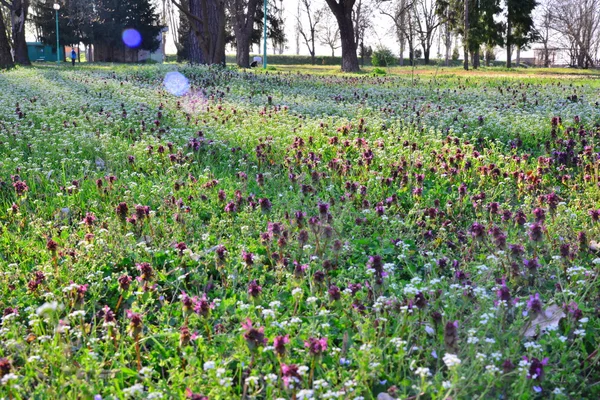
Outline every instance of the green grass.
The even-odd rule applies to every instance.
[[[599,137],[600,115],[596,71],[483,69],[468,73],[456,68],[387,68],[384,77],[367,68],[360,74],[343,74],[334,67],[276,66],[276,71],[245,71],[176,65],[106,65],[23,67],[0,75],[0,306],[4,310],[0,332],[0,398],[183,398],[201,394],[211,399],[374,398],[383,391],[396,398],[444,399],[501,398],[597,398],[599,394],[600,298],[597,245],[600,236]],[[190,79],[191,91],[178,98],[164,89],[163,78],[174,70]]]

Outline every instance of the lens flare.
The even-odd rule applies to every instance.
[[[163,82],[165,89],[170,93],[175,96],[182,96],[188,93],[190,89],[190,84],[188,79],[184,75],[179,72],[173,71],[166,74]]]
[[[125,45],[129,47],[130,48],[136,48],[140,46],[142,41],[142,38],[140,33],[136,30],[132,28],[131,28],[124,30],[122,34],[122,39]]]

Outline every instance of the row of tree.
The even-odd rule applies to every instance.
[[[313,0],[299,0],[296,28],[297,32],[297,48],[301,40],[305,44],[314,62],[317,41],[330,47],[333,53],[340,46],[342,51],[342,70],[352,72],[359,71],[358,52],[364,53],[364,37],[369,27],[372,14],[377,10],[392,21],[403,54],[405,43],[409,48],[410,59],[414,58],[416,41],[420,42],[426,64],[429,63],[434,37],[438,29],[443,29],[446,49],[446,63],[449,59],[453,36],[461,36],[464,49],[464,68],[469,69],[469,61],[475,68],[479,67],[482,48],[492,49],[497,46],[505,46],[508,53],[507,66],[511,67],[511,53],[513,48],[522,49],[539,37],[533,23],[533,11],[537,4],[537,0],[325,0],[325,5]],[[225,53],[227,20],[226,15],[230,15],[236,46],[237,62],[240,67],[248,67],[251,38],[261,0],[171,0],[188,20],[190,31],[190,61],[208,63],[223,63]],[[506,16],[505,21],[499,21],[502,13]],[[331,14],[336,22],[328,19]]]
[[[463,48],[464,68],[479,67],[483,57],[487,66],[495,57],[495,50],[499,47],[505,48],[507,55],[506,65],[511,68],[515,52],[517,66],[520,62],[521,50],[530,48],[533,43],[541,43],[543,64],[548,67],[556,53],[567,54],[569,65],[586,68],[596,65],[600,42],[600,0],[356,0],[345,2],[350,9],[353,26],[354,46],[361,54],[365,54],[364,35],[372,28],[371,20],[382,15],[391,23],[390,33],[395,34],[399,47],[401,66],[406,48],[408,48],[409,59],[412,63],[418,54],[423,54],[424,64],[429,64],[434,41],[437,37],[438,57],[445,48],[445,64],[449,65],[450,58],[458,59],[458,38]],[[305,45],[314,62],[317,41],[335,51],[344,40],[344,33],[329,20],[331,2],[327,1],[324,8],[321,0],[299,0],[296,29],[296,51],[299,55],[301,41]],[[342,46],[342,57],[354,58],[352,46]],[[347,17],[346,26],[350,24]]]

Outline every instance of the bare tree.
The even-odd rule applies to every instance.
[[[464,32],[463,36],[464,60],[464,69],[467,70],[469,69],[469,48],[468,44],[469,28],[470,27],[469,20],[469,1],[464,0]],[[510,51],[508,51],[509,55],[508,56],[510,60]],[[508,29],[510,30],[510,26]]]
[[[410,64],[414,67],[416,60],[417,56],[417,52],[415,48],[415,40],[416,36],[415,21],[414,13],[412,11],[412,5],[410,11],[412,12],[408,12],[405,18],[405,23],[406,27],[403,31],[405,39],[407,43],[409,51],[409,56]],[[411,4],[414,6],[414,3]]]
[[[424,61],[426,65],[429,64],[430,54],[435,32],[442,21],[438,16],[436,4],[436,0],[415,0],[414,5],[412,9],[414,16],[415,25],[417,36],[423,50]]]
[[[594,66],[598,50],[600,30],[600,0],[554,0],[551,5],[554,10],[552,18],[552,26],[559,34],[559,39],[569,50],[572,65],[582,68],[586,68]]]
[[[182,48],[183,44],[179,41],[180,19],[178,13],[171,2],[166,2],[166,9],[167,19],[171,37],[178,51]]]
[[[295,32],[296,55],[300,55],[300,12],[301,14],[300,2],[297,3],[296,21]]]
[[[321,8],[316,8],[313,4],[312,0],[300,0],[300,4],[302,8],[303,14],[305,14],[308,21],[308,27],[305,28],[299,15],[298,18],[298,22],[299,32],[303,39],[307,47],[311,57],[311,63],[315,65],[315,58],[316,46],[315,44],[317,31],[324,14],[324,10]]]
[[[328,9],[323,11],[323,23],[317,34],[318,34],[319,43],[324,46],[330,47],[332,56],[334,58],[336,49],[340,48],[340,33],[339,28],[333,19],[333,16]]]
[[[400,66],[404,65],[404,54],[406,41],[408,42],[411,61],[414,53],[414,37],[412,28],[411,17],[412,14],[411,9],[413,5],[413,0],[376,0],[376,4],[377,8],[382,15],[386,16],[392,20],[397,40],[400,46]]]
[[[550,66],[550,45],[556,33],[553,29],[554,11],[550,4],[544,4],[541,9],[539,19],[537,32],[540,39],[539,40],[543,47],[543,63],[546,68]]]
[[[286,46],[287,39],[283,40],[278,40],[277,36],[272,38],[274,54],[278,54],[280,55],[284,53]],[[284,0],[279,0],[279,6],[276,8],[275,13],[276,19],[280,20],[285,27],[284,6]]]
[[[352,19],[354,27],[355,42],[357,51],[360,45],[360,51],[363,67],[364,65],[364,58],[365,52],[364,39],[366,34],[372,27],[372,23],[371,19],[372,15],[372,9],[366,0],[357,0],[352,13]]]
[[[450,0],[436,0],[436,10],[439,19],[439,23],[443,26],[443,30],[439,34],[444,43],[445,51],[444,60],[445,58],[445,66],[449,66],[451,54],[452,42],[452,35],[457,23],[456,18],[456,13],[455,8],[451,6]]]

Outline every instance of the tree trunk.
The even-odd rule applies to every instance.
[[[243,35],[236,37],[236,61],[237,65],[241,68],[250,68],[250,49],[249,40]]]
[[[404,38],[401,38],[400,41],[400,57],[399,64],[400,66],[404,66],[404,57],[405,45]]]
[[[13,7],[11,10],[11,16],[12,34],[15,63],[22,65],[31,65],[28,55],[25,33],[25,25],[29,4],[29,0],[18,0],[13,2]]]
[[[429,65],[430,55],[430,48],[425,47],[427,46],[421,46],[423,47],[424,63],[425,65]]]
[[[336,0],[326,0],[326,1],[337,20],[340,32],[342,55],[342,72],[358,72],[360,71],[357,53],[357,44],[355,40],[354,24],[352,17],[352,9],[354,5],[354,1],[350,0],[339,0],[339,4]]]
[[[190,0],[189,5],[188,16],[191,27],[189,41],[189,62],[199,64],[220,64],[225,65],[225,14],[224,5],[221,0]]]
[[[464,49],[464,69],[469,71],[469,60],[468,41],[470,25],[469,24],[469,0],[464,0],[464,33],[463,37],[464,43],[463,45]]]
[[[511,61],[512,53],[512,47],[511,49],[512,43],[512,17],[509,8],[508,12],[507,21],[507,33],[506,48],[507,54],[506,67],[511,69],[512,65],[512,59]]]
[[[198,37],[194,31],[190,29],[189,36],[189,41],[188,58],[191,64],[204,64],[205,60],[201,51]]]
[[[473,67],[474,69],[478,69],[480,65],[480,51],[481,50],[477,49],[474,51],[473,58]]]
[[[451,34],[449,26],[449,22],[446,22],[445,27],[446,31],[445,36],[446,34],[445,41],[445,48],[446,46],[445,55],[445,66],[449,66],[450,55],[451,49]]]
[[[344,20],[339,20],[342,49],[342,71],[347,72],[356,72],[360,71],[353,32],[354,31],[352,19],[350,17]]]
[[[516,51],[516,66],[517,68],[520,67],[520,53],[521,49],[520,46],[517,46]]]
[[[0,10],[0,69],[7,69],[14,67],[13,57],[12,59],[10,44],[6,34],[6,28],[3,17],[1,8]]]

